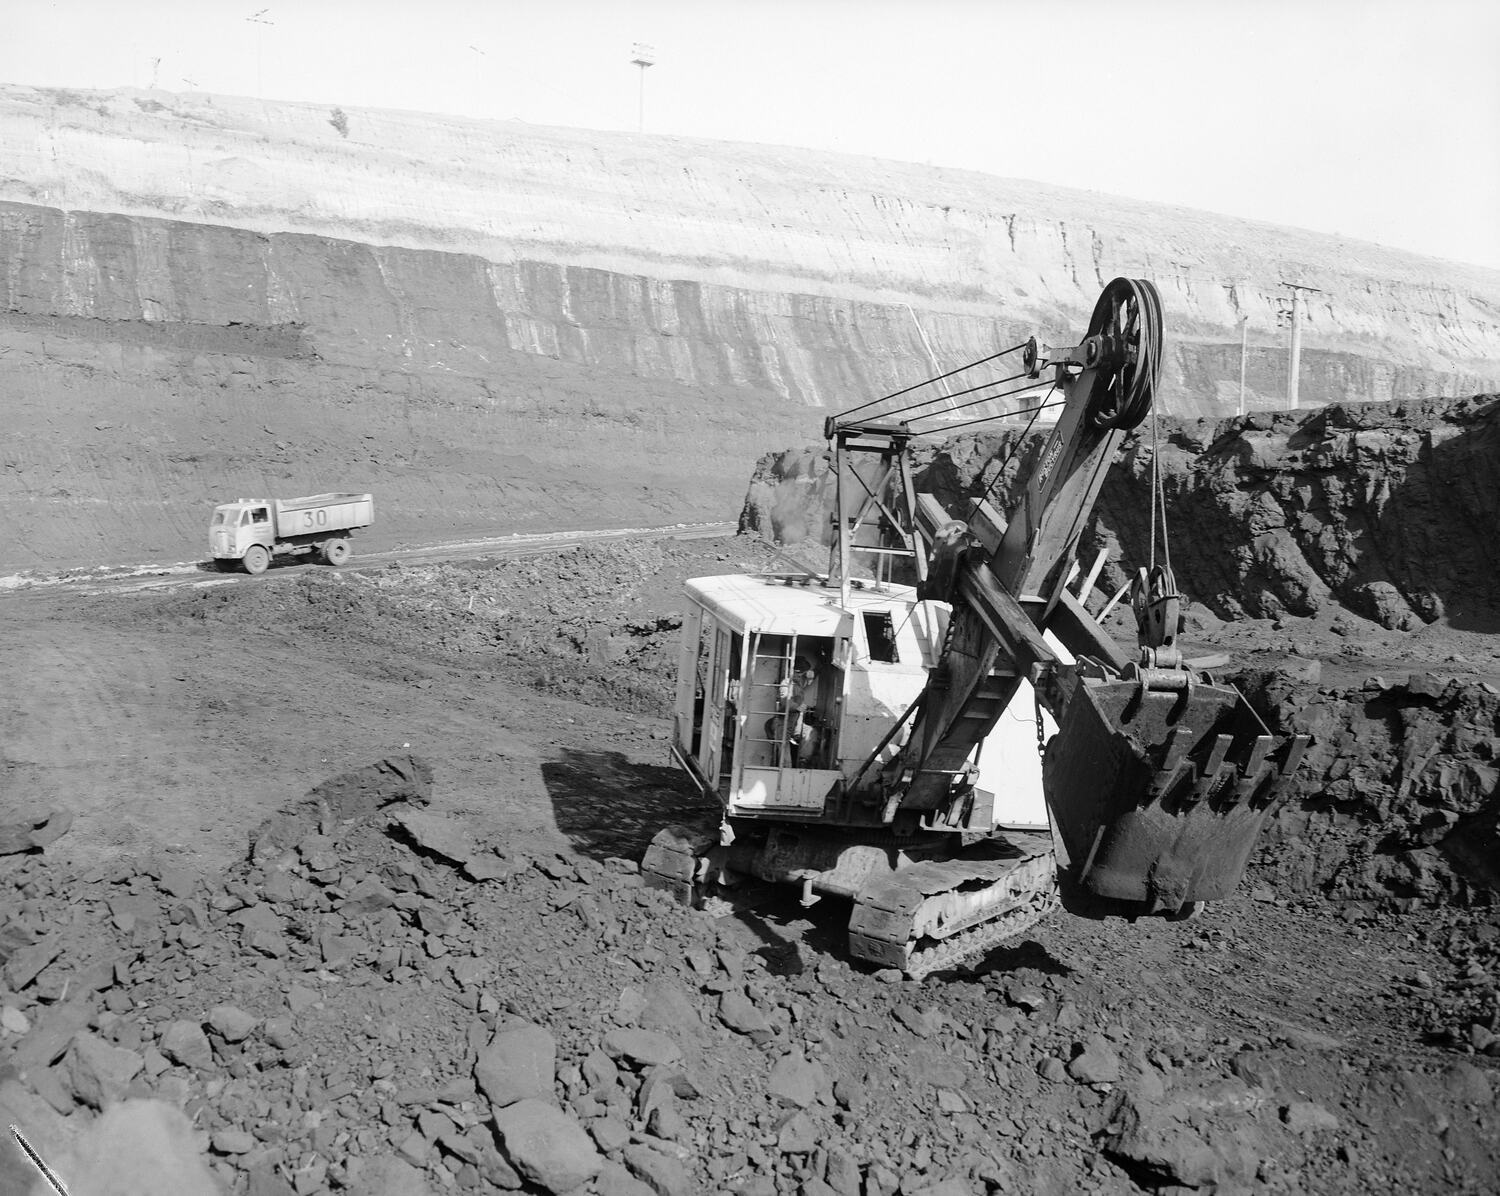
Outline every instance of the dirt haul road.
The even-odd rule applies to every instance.
[[[0,599],[0,673],[11,679],[0,702],[0,776],[10,808],[28,814],[60,809],[77,816],[66,854],[78,860],[155,843],[188,845],[206,861],[221,862],[243,851],[245,831],[319,778],[394,752],[411,751],[440,759],[455,799],[515,833],[545,833],[547,820],[525,806],[540,794],[535,773],[550,741],[568,742],[567,730],[604,731],[602,746],[649,737],[634,714],[583,715],[567,706],[566,685],[546,700],[523,688],[537,679],[525,660],[496,658],[496,637],[560,620],[518,592],[515,607],[502,612],[439,586],[474,642],[437,662],[408,654],[426,625],[401,635],[400,615],[428,619],[435,599],[410,593],[434,573],[477,576],[499,560],[537,561],[517,568],[520,577],[559,568],[547,558],[585,544],[601,548],[628,536],[636,555],[657,542],[723,538],[723,524],[646,530],[564,533],[451,543],[366,555],[338,573],[293,559],[258,578],[213,572],[203,563],[28,577]],[[397,625],[375,634],[360,617],[371,600]],[[522,794],[496,797],[493,784],[501,774]],[[654,600],[650,618],[674,605],[676,593]],[[316,610],[317,626],[308,627],[295,612]]]
[[[703,538],[721,538],[733,532],[732,523],[698,523],[655,528],[587,529],[567,532],[523,533],[416,544],[377,534],[360,536],[354,568],[383,564],[465,560],[486,560],[554,553],[589,544],[625,538],[689,540]],[[167,590],[231,582],[243,574],[233,569],[225,577],[210,559],[187,562],[118,564],[56,571],[30,570],[0,576],[0,593],[64,586],[81,593],[122,593],[134,590]],[[314,563],[308,556],[273,557],[271,569],[304,567]]]
[[[1333,1193],[1490,1190],[1498,1168],[1495,1058],[1484,1049],[1500,955],[1485,910],[1328,903],[1252,877],[1242,893],[1191,925],[1098,925],[1057,917],[970,967],[913,985],[850,963],[833,902],[805,911],[786,899],[718,919],[679,910],[640,888],[634,865],[654,829],[693,814],[694,802],[665,762],[663,718],[682,576],[767,567],[770,551],[754,541],[630,540],[508,561],[286,569],[212,588],[91,593],[62,585],[0,600],[5,675],[25,681],[1,700],[6,808],[72,810],[74,826],[39,856],[0,856],[9,908],[0,952],[0,1110],[80,1177],[108,1126],[94,1111],[119,1099],[153,1097],[187,1111],[221,1190],[237,1194],[539,1192],[878,1196],[1159,1191]],[[0,1192],[24,1191],[32,1178],[15,1152],[0,1155]],[[1337,639],[1309,625],[1313,647]]]

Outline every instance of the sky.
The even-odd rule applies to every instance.
[[[809,147],[970,169],[1335,233],[1439,257],[1500,268],[1500,4],[1490,0],[800,0],[248,0],[28,0],[10,7],[0,42],[0,82],[86,88],[149,87],[422,111],[602,129],[650,133]],[[637,42],[652,47],[654,64],[644,70],[631,62]]]

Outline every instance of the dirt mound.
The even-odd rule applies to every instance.
[[[1400,631],[1442,618],[1451,626],[1486,629],[1500,617],[1500,541],[1485,531],[1500,524],[1500,396],[1481,395],[1465,399],[1329,407],[1314,412],[1240,417],[1221,421],[1161,420],[1156,450],[1149,425],[1131,434],[1105,484],[1082,544],[1082,555],[1108,547],[1112,563],[1106,576],[1121,582],[1130,563],[1148,559],[1151,465],[1159,455],[1172,528],[1171,561],[1183,593],[1222,617],[1314,616],[1334,606]],[[935,493],[958,518],[982,495],[1003,511],[1016,502],[1018,482],[1030,473],[1045,433],[1009,429],[917,445],[917,488]],[[820,448],[768,454],[757,464],[740,518],[740,527],[786,544],[828,541],[832,475]]]
[[[1483,532],[1500,518],[1500,398],[1489,394],[1461,400],[1332,407],[1307,415],[1258,416],[1228,423],[1181,426],[1167,437],[1162,451],[1170,513],[1178,530],[1172,549],[1179,582],[1194,598],[1226,616],[1316,615],[1332,604],[1396,630],[1442,619],[1450,626],[1490,629],[1500,609],[1500,540]],[[1108,490],[1100,520],[1103,538],[1116,540],[1131,559],[1140,559],[1146,546],[1150,451],[1148,437],[1138,434]]]
[[[1252,665],[1237,678],[1275,731],[1310,733],[1314,739],[1287,803],[1272,822],[1256,856],[1257,876],[1292,889],[1316,885],[1336,900],[1356,903],[1384,897],[1407,909],[1417,903],[1494,905],[1500,880],[1493,863],[1500,815],[1500,775],[1495,764],[1500,743],[1500,688],[1487,681],[1417,672],[1396,681],[1373,675],[1354,687],[1317,687],[1260,671]]]
[[[444,661],[484,669],[545,692],[608,703],[620,709],[661,715],[669,710],[675,675],[682,582],[706,566],[701,550],[670,541],[640,539],[585,546],[552,555],[437,565],[391,565],[379,570],[338,573],[308,568],[286,587],[218,587],[166,599],[156,608],[158,617],[224,625],[275,626],[328,641],[387,648],[388,652],[366,665],[419,682],[428,676],[420,661]],[[744,537],[709,563],[728,573],[766,568],[773,557],[759,540]]]

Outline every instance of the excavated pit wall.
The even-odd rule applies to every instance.
[[[1408,365],[1437,370],[1449,384],[1424,393],[1464,393],[1462,376],[1478,372],[1500,382],[1500,271],[1430,258],[1332,235],[976,172],[802,149],[462,118],[428,113],[347,108],[336,121],[327,105],[197,93],[102,91],[0,85],[0,198],[82,212],[115,212],[274,233],[293,231],[349,241],[472,255],[487,261],[581,265],[628,277],[697,281],[738,290],[875,302],[899,317],[941,320],[946,312],[1031,325],[1059,339],[1077,331],[1111,276],[1153,278],[1172,324],[1167,344],[1192,342],[1209,351],[1196,357],[1182,398],[1204,406],[1172,407],[1178,415],[1223,414],[1237,399],[1242,321],[1251,349],[1249,401],[1277,401],[1283,393],[1285,334],[1279,323],[1290,280],[1311,287],[1303,332],[1305,401],[1382,399],[1417,393],[1397,377]],[[1311,361],[1324,350],[1373,363],[1344,377]],[[968,359],[939,327],[926,330],[945,369]]]
[[[1307,403],[1463,392],[1500,382],[1500,273],[1294,229],[968,172],[791,149],[349,108],[336,123],[325,106],[233,97],[0,86],[0,341],[12,436],[0,450],[0,515],[17,534],[0,543],[0,571],[201,552],[203,506],[230,494],[368,488],[385,497],[379,527],[393,536],[714,519],[736,502],[737,481],[765,446],[814,436],[820,417],[1024,340],[1073,344],[1109,277],[1151,277],[1161,290],[1168,323],[1160,403],[1179,416],[1220,415],[1240,401],[1241,328],[1248,334],[1244,400],[1252,411],[1280,404],[1285,385],[1284,280],[1316,286],[1303,334],[1302,393]]]
[[[961,310],[915,312],[905,304],[629,274],[546,261],[490,261],[478,256],[160,219],[0,203],[0,332],[9,402],[9,435],[0,447],[0,512],[13,532],[0,546],[0,572],[200,553],[207,508],[232,496],[370,489],[380,500],[379,532],[391,536],[699,521],[732,511],[740,478],[766,443],[815,435],[823,411],[930,374],[924,334],[950,359],[973,359],[1025,338],[1032,326]],[[1439,386],[1447,374],[1354,355],[1309,353],[1307,374],[1376,394],[1384,385]],[[1195,408],[1185,380],[1212,370],[1217,348],[1179,339],[1167,367],[1179,405]],[[1279,364],[1266,355],[1252,366],[1252,384],[1274,386]]]
[[[1500,519],[1500,396],[1347,406],[1210,421],[1160,421],[1155,451],[1149,424],[1130,435],[1107,478],[1081,544],[1081,556],[1109,549],[1105,582],[1124,582],[1124,562],[1148,559],[1152,454],[1159,453],[1171,532],[1172,563],[1181,589],[1222,618],[1310,616],[1337,605],[1391,629],[1406,630],[1441,617],[1458,626],[1488,629],[1500,613],[1500,540],[1483,532]],[[1015,429],[915,444],[917,489],[933,492],[960,518],[966,504],[985,493],[1004,511],[1033,464],[1046,432]],[[740,527],[786,544],[828,543],[832,477],[824,448],[813,447],[763,456],[750,482]]]
[[[1491,532],[1500,517],[1500,397],[1485,395],[1461,400],[1351,406],[1217,421],[1162,421],[1154,440],[1148,424],[1128,439],[1082,538],[1083,557],[1105,547],[1111,555],[1100,589],[1111,592],[1127,579],[1122,563],[1148,560],[1151,457],[1161,456],[1175,575],[1182,591],[1211,613],[1207,622],[1263,620],[1267,631],[1299,619],[1330,625],[1341,635],[1500,630],[1500,543]],[[1344,899],[1489,900],[1500,874],[1500,688],[1452,653],[1396,675],[1323,680],[1318,661],[1255,652],[1238,679],[1275,730],[1313,735],[1306,762],[1260,853],[1259,867],[1288,888],[1317,887]],[[832,477],[822,448],[807,448],[762,457],[747,494],[740,526],[816,556],[828,540]],[[1042,434],[966,435],[918,449],[918,490],[931,490],[957,516],[993,485],[992,502],[1007,508],[1042,444]]]

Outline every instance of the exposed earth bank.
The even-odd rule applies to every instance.
[[[228,97],[0,87],[0,366],[8,428],[0,447],[0,573],[164,557],[180,561],[201,549],[206,512],[219,500],[355,490],[376,493],[381,533],[401,538],[691,522],[729,506],[764,446],[814,437],[824,412],[844,409],[1026,341],[1074,344],[1104,284],[1119,275],[1154,279],[1167,320],[1160,404],[1184,417],[1285,406],[1285,280],[1319,288],[1303,331],[1302,401],[1363,401],[1479,390],[1500,381],[1500,273],[1307,232],[973,173],[788,149],[357,110]]]
[[[1184,594],[1219,618],[1250,620],[1338,613],[1360,616],[1390,630],[1413,631],[1438,621],[1461,630],[1491,631],[1500,624],[1500,542],[1485,532],[1500,519],[1500,395],[1349,405],[1212,420],[1162,420],[1135,430],[1109,473],[1081,544],[1081,556],[1109,549],[1106,588],[1124,581],[1127,569],[1150,556],[1150,484],[1158,460],[1170,526],[1171,563]],[[1047,430],[1007,430],[914,441],[917,489],[937,494],[958,518],[983,496],[1003,512],[1015,498],[1017,482],[1032,473]],[[758,462],[741,515],[741,527],[783,544],[828,543],[832,477],[823,446],[767,454]]]

